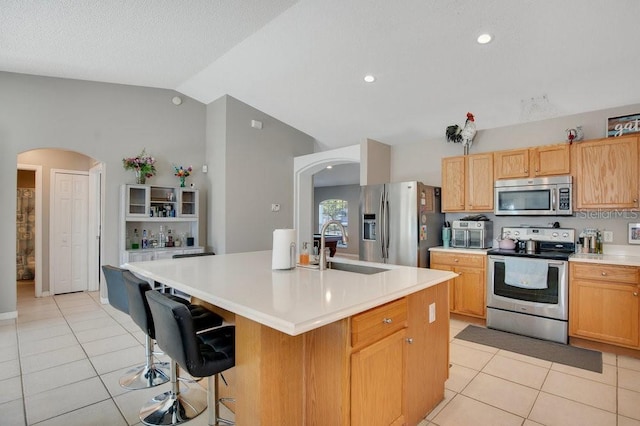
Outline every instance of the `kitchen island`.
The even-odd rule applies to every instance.
[[[236,419],[238,425],[303,425],[416,424],[443,398],[448,369],[448,281],[457,275],[451,272],[339,259],[340,262],[381,267],[386,271],[369,275],[332,269],[323,271],[300,267],[290,270],[271,271],[271,251],[131,263],[124,266],[138,275],[167,285],[235,315],[236,333]]]

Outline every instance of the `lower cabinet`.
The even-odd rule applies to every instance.
[[[450,290],[449,304],[451,312],[481,318],[486,318],[486,256],[478,254],[454,253],[447,253],[434,251],[430,253],[431,259],[431,269],[447,270],[460,274],[450,284]]]
[[[405,425],[404,406],[404,374],[406,362],[407,345],[406,340],[406,329],[402,329],[356,352],[351,355],[351,425],[373,426],[378,425]]]
[[[449,361],[449,336],[448,283],[444,282],[402,298],[312,331],[305,334],[303,345],[305,425],[342,425],[359,426],[418,425],[423,418],[444,399],[444,384],[448,377]]]
[[[634,348],[640,348],[640,303],[639,299],[640,285],[638,281],[638,267],[613,265],[570,262],[570,292],[569,296],[570,306],[569,331],[570,336],[578,337],[610,344]]]
[[[199,247],[186,249],[176,248],[155,249],[149,250],[128,250],[123,252],[123,257],[121,260],[121,264],[129,262],[150,261],[168,259],[172,258],[176,254],[187,254],[202,253],[205,248]]]

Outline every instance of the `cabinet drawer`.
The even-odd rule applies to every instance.
[[[444,253],[435,251],[430,253],[430,262],[433,264],[444,264],[452,266],[461,266],[482,268],[485,264],[486,256],[482,255],[451,253]]]
[[[372,343],[401,329],[407,327],[407,313],[406,298],[397,300],[353,316],[351,321],[352,333],[352,347],[357,347]]]
[[[575,278],[600,281],[614,281],[618,283],[625,283],[638,284],[638,267],[603,264],[574,263],[571,272],[571,278]]]

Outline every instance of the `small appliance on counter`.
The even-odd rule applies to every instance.
[[[483,216],[478,216],[464,219],[472,219],[470,220],[454,220],[451,230],[452,237],[451,240],[451,246],[455,248],[464,248],[483,249],[492,247],[493,233],[493,222],[488,220]]]

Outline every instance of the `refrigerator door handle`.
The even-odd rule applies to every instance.
[[[385,249],[385,262],[389,257],[389,253],[390,231],[389,208],[389,204],[388,197],[385,197],[385,213],[384,217],[385,221],[385,243],[384,241]]]
[[[379,238],[380,236],[380,242],[381,256],[384,260],[385,256],[385,243],[384,245],[385,237],[385,220],[384,216],[385,212],[384,207],[385,199],[385,195],[384,190],[381,194],[380,199],[379,209],[380,221],[379,231],[380,233]]]

